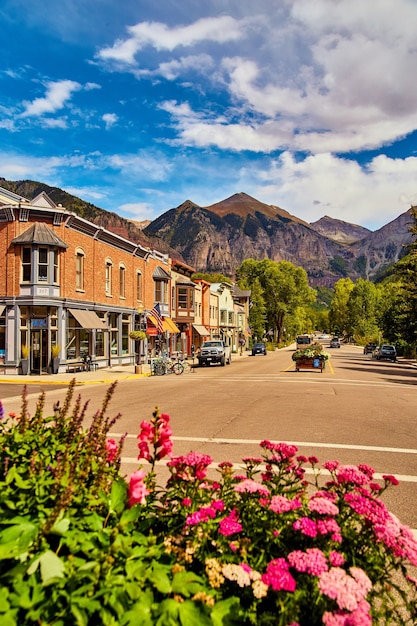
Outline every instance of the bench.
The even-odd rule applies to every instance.
[[[75,362],[67,364],[67,373],[73,373],[77,372],[86,371],[86,363],[82,362]]]

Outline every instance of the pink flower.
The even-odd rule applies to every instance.
[[[252,479],[246,479],[234,486],[234,491],[238,493],[258,493],[263,496],[268,496],[269,492],[268,488]]]
[[[277,443],[271,442],[267,440],[263,440],[260,444],[261,447],[274,452],[275,454],[275,460],[279,461],[291,459],[295,455],[298,450],[296,446],[285,443]]]
[[[368,472],[363,471],[356,466],[350,465],[346,465],[344,466],[339,466],[336,476],[339,483],[348,483],[359,486],[369,484],[371,481],[371,479]]]
[[[334,503],[329,500],[325,498],[319,497],[313,497],[310,501],[308,506],[311,512],[316,512],[323,515],[336,515],[339,513],[339,509]]]
[[[238,520],[238,515],[236,510],[232,510],[228,517],[221,520],[219,526],[219,533],[224,536],[228,536],[242,531],[242,526]]]
[[[128,492],[128,502],[129,508],[138,503],[143,504],[147,503],[146,502],[146,496],[149,492],[144,483],[144,481],[146,474],[144,470],[136,470],[130,477]]]
[[[190,526],[199,524],[200,523],[208,521],[210,519],[214,519],[216,515],[216,510],[212,507],[203,507],[198,510],[187,516],[186,521],[186,525]]]
[[[390,483],[395,486],[399,485],[399,482],[397,478],[392,475],[383,475],[382,478],[388,483]]]
[[[349,611],[354,611],[372,588],[372,584],[370,580],[363,570],[355,567],[350,568],[351,577],[344,569],[333,567],[327,572],[323,572],[320,577],[318,583],[319,588],[322,593],[335,601],[340,609],[345,609]]]
[[[263,574],[261,578],[262,582],[271,587],[276,591],[282,590],[287,591],[294,592],[296,588],[296,582],[289,571],[289,565],[284,558],[278,558],[273,560],[268,564],[266,573]]]
[[[296,550],[288,554],[288,563],[299,572],[306,573],[316,576],[318,576],[329,569],[328,567],[326,558],[321,550],[316,548],[309,548],[304,552],[300,550]]]
[[[340,553],[336,551],[331,551],[329,555],[329,560],[330,564],[334,567],[338,567],[342,566],[345,562],[345,557]]]
[[[313,538],[317,536],[317,527],[314,521],[307,517],[303,517],[293,523],[293,527],[295,530],[299,530],[305,535]]]
[[[335,460],[330,460],[323,463],[323,468],[328,470],[328,471],[332,472],[337,469],[338,465],[339,467],[339,462]]]
[[[182,506],[187,506],[187,507],[192,505],[192,500],[190,498],[186,497],[181,502]]]
[[[300,508],[302,506],[300,500],[296,499],[291,500],[283,496],[278,495],[272,496],[271,501],[269,507],[275,513],[279,514]]]
[[[108,439],[106,442],[107,461],[111,463],[116,457],[118,452],[118,445],[114,439]]]
[[[138,460],[143,459],[150,461],[151,459],[151,455],[149,449],[148,443],[144,441],[141,441],[138,445],[139,452],[138,456]]]

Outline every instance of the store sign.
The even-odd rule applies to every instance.
[[[47,328],[47,318],[35,318],[31,320],[31,325],[33,329],[37,328],[38,329],[43,328]]]

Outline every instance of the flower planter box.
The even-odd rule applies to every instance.
[[[304,357],[300,358],[295,361],[295,368],[297,372],[301,370],[313,370],[322,372],[325,367],[325,358],[318,356],[312,357]]]

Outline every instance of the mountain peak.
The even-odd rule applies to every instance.
[[[272,218],[282,217],[300,223],[306,224],[306,223],[277,206],[267,204],[260,201],[243,192],[239,192],[219,202],[209,206],[203,207],[207,210],[218,215],[220,218],[230,214],[235,214],[241,217],[245,218],[249,215],[254,215],[260,213]]]

